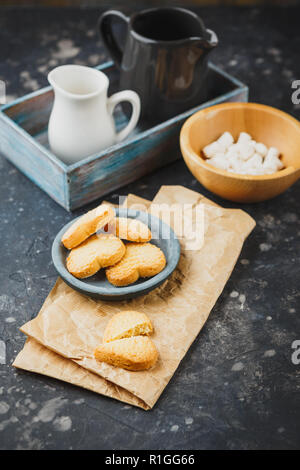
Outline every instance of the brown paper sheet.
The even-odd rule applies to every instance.
[[[201,204],[205,204],[205,232],[203,245],[198,251],[186,249],[186,243],[189,238],[189,233],[181,240],[182,250],[178,267],[169,279],[164,284],[147,295],[128,301],[115,302],[95,301],[73,291],[60,278],[46,300],[38,316],[20,329],[35,341],[26,343],[25,348],[16,359],[14,366],[27,369],[30,362],[30,356],[35,355],[34,365],[30,370],[50,375],[90,389],[95,376],[101,377],[101,382],[93,383],[98,392],[147,409],[152,408],[172,376],[193,341],[205,323],[211,310],[222,291],[233,269],[245,239],[255,226],[254,220],[243,211],[223,209],[208,200],[198,193],[179,186],[163,186],[152,203],[160,205],[189,204],[191,208],[186,217],[194,220],[197,207]],[[132,372],[97,362],[93,356],[94,349],[101,341],[106,324],[114,313],[130,308],[147,313],[153,323],[155,331],[152,337],[160,354],[158,364],[150,371]],[[72,371],[63,365],[61,355],[65,364],[78,365],[87,375],[88,387],[80,374],[79,369],[74,382]],[[127,199],[127,206],[137,208],[146,203],[148,209],[151,204],[130,194]],[[40,346],[39,355],[45,357],[44,366],[38,365],[36,348]],[[50,358],[47,348],[55,352]],[[164,220],[167,215],[163,210],[161,215]]]
[[[81,367],[74,362],[67,359],[55,353],[42,345],[32,338],[28,338],[22,350],[15,359],[14,366],[28,371],[37,373],[58,379],[86,389],[118,400],[123,402],[143,408],[146,410],[150,408],[145,403],[126,390],[121,388],[97,375],[92,373]]]

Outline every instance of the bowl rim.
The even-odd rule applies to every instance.
[[[200,115],[204,115],[219,109],[223,109],[244,108],[244,107],[267,111],[270,113],[280,115],[283,119],[288,121],[295,125],[300,133],[300,123],[297,119],[285,112],[271,106],[253,102],[232,102],[228,103],[223,103],[208,107],[198,111],[188,118],[183,125],[180,132],[180,145],[182,154],[184,159],[186,158],[184,152],[188,153],[189,157],[197,164],[208,171],[232,179],[249,181],[276,180],[287,176],[300,170],[300,166],[297,168],[293,166],[289,166],[272,174],[262,175],[247,175],[234,173],[214,167],[206,162],[203,157],[195,152],[192,147],[189,140],[189,131],[195,121],[197,121]]]
[[[162,231],[167,229],[170,231],[170,238],[176,247],[175,251],[176,255],[168,261],[164,269],[159,273],[153,277],[147,278],[138,284],[135,283],[127,286],[122,286],[118,287],[110,285],[108,290],[100,286],[94,286],[86,283],[84,279],[75,278],[67,269],[64,262],[60,258],[60,251],[63,246],[61,242],[62,236],[69,227],[82,216],[79,216],[73,219],[62,227],[58,232],[53,241],[51,252],[53,265],[61,278],[70,286],[74,289],[84,293],[88,296],[101,296],[102,299],[114,299],[118,300],[131,297],[137,294],[141,295],[152,290],[162,284],[165,280],[169,278],[177,266],[181,255],[181,249],[179,240],[173,229],[162,220],[150,213],[129,208],[115,207],[116,216],[126,216],[134,219],[144,214],[148,218],[154,220],[156,224],[160,225]],[[67,252],[71,251],[66,249]]]

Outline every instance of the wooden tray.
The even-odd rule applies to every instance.
[[[209,77],[211,99],[194,108],[163,122],[147,127],[146,123],[139,124],[133,133],[123,142],[68,166],[59,160],[49,149],[47,134],[47,128],[54,97],[52,87],[47,87],[23,97],[1,107],[0,114],[0,152],[27,176],[59,204],[70,211],[80,207],[139,178],[148,173],[175,160],[180,157],[179,132],[182,125],[189,116],[200,109],[223,102],[248,100],[248,87],[221,70],[213,64],[209,64]],[[110,82],[109,95],[118,90],[118,72],[111,61],[97,67],[108,75]],[[127,118],[120,107],[116,113],[116,128],[122,127],[127,123]]]

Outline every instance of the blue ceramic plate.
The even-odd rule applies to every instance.
[[[128,209],[117,208],[116,211],[117,216],[137,219],[149,226],[153,236],[151,242],[160,248],[164,253],[167,263],[165,269],[155,276],[151,278],[141,279],[135,283],[125,287],[116,287],[108,282],[103,269],[93,276],[85,279],[78,279],[71,275],[66,268],[66,259],[69,251],[62,245],[61,240],[62,236],[69,227],[74,223],[75,219],[63,227],[57,235],[52,246],[52,257],[54,265],[61,278],[72,288],[86,295],[96,298],[106,300],[121,300],[133,298],[142,295],[146,294],[163,283],[171,274],[175,269],[178,263],[180,256],[180,244],[173,230],[158,218],[145,212]]]

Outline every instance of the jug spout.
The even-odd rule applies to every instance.
[[[98,70],[79,65],[68,64],[68,65],[59,66],[52,70],[48,75],[48,80],[55,92],[58,92],[60,96],[64,96],[70,100],[82,101],[88,99],[93,98],[98,95],[107,90],[108,86],[108,79],[103,73]]]
[[[218,40],[217,36],[212,30],[206,29],[205,34],[203,37],[193,38],[193,41],[194,45],[198,47],[207,51],[207,52],[212,49],[216,47],[218,44]]]

